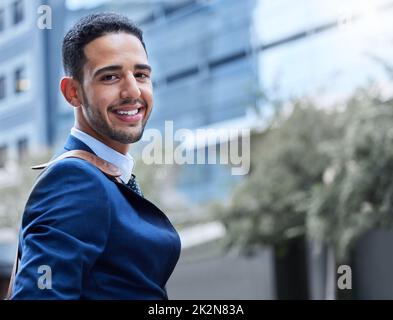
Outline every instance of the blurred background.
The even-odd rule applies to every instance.
[[[393,171],[393,0],[387,0],[109,0],[105,1],[47,0],[1,0],[0,5],[0,295],[5,293],[14,258],[18,228],[25,203],[37,173],[29,169],[31,165],[46,161],[64,142],[73,124],[73,112],[59,92],[59,80],[63,73],[61,62],[61,43],[63,35],[80,17],[90,12],[113,11],[127,15],[142,28],[153,71],[155,106],[147,127],[164,131],[164,121],[173,121],[174,129],[250,129],[250,135],[250,171],[245,175],[231,175],[231,165],[213,164],[146,164],[141,159],[142,141],[130,149],[137,162],[135,170],[146,196],[164,210],[179,232],[182,240],[181,258],[168,284],[169,299],[393,299],[393,253],[392,249]],[[352,268],[346,279],[347,289],[340,289],[337,284],[341,264]],[[217,150],[229,141],[202,144],[205,150]],[[196,144],[190,147],[197,153],[200,146]]]

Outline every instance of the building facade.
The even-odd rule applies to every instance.
[[[52,145],[55,134],[55,119],[56,101],[53,96],[58,87],[58,72],[56,67],[59,61],[58,44],[60,37],[57,33],[63,31],[61,13],[64,1],[18,0],[5,0],[0,3],[0,173],[7,172],[7,168],[16,162],[21,160],[32,150],[38,150]]]
[[[215,0],[213,1],[186,1],[170,7],[163,6],[145,19],[140,21],[148,47],[150,60],[154,70],[155,92],[155,108],[148,128],[158,128],[163,132],[165,121],[169,121],[175,130],[186,128],[191,130],[228,128],[228,122],[241,122],[246,119],[247,113],[256,106],[258,75],[256,71],[257,59],[252,53],[252,15],[255,1]],[[203,202],[227,196],[236,178],[231,176],[228,165],[218,164],[187,164],[180,167],[179,187],[192,201]],[[208,145],[206,136],[206,143],[195,147],[195,157],[200,148],[207,154],[211,148],[219,150],[219,142]]]
[[[261,88],[267,95],[284,100],[295,97],[310,96],[316,98],[319,102],[328,104],[342,101],[358,87],[366,85],[371,82],[378,83],[386,94],[391,95],[390,82],[384,63],[392,64],[393,40],[391,35],[393,30],[393,0],[343,0],[323,1],[303,0],[295,2],[288,0],[259,0],[254,10],[255,18],[255,31],[258,55],[258,71],[262,84]]]

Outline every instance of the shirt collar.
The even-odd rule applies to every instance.
[[[120,178],[123,182],[127,183],[131,177],[134,165],[134,160],[128,153],[125,155],[118,152],[95,138],[84,132],[74,127],[71,130],[71,134],[80,140],[84,143],[99,157],[113,164],[119,168],[122,174]]]

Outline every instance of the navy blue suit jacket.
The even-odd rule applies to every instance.
[[[49,166],[38,179],[30,195],[23,214],[20,245],[21,259],[11,299],[167,299],[165,285],[179,258],[180,244],[179,236],[164,213],[149,201],[141,197],[124,184],[118,183],[91,164],[83,160],[75,158],[67,158]],[[90,148],[74,136],[70,135],[62,152],[75,149],[85,150],[93,153]]]

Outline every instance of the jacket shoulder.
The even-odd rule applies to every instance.
[[[50,165],[40,174],[35,182],[29,197],[28,204],[33,200],[35,203],[39,199],[44,201],[50,198],[66,198],[68,201],[81,200],[82,197],[85,201],[94,201],[99,197],[106,200],[105,203],[109,203],[110,195],[110,191],[109,187],[112,183],[107,176],[96,167],[87,161],[77,158],[67,158],[58,161]]]
[[[98,169],[93,165],[83,160],[75,158],[67,158],[54,163],[45,169],[36,181],[29,196],[24,212],[23,219],[23,225],[25,225],[39,216],[42,217],[48,216],[52,217],[59,216],[63,216],[66,211],[69,219],[73,217],[81,215],[88,217],[93,217],[99,220],[105,220],[106,225],[111,209],[110,201],[111,197],[107,187],[111,181]]]

